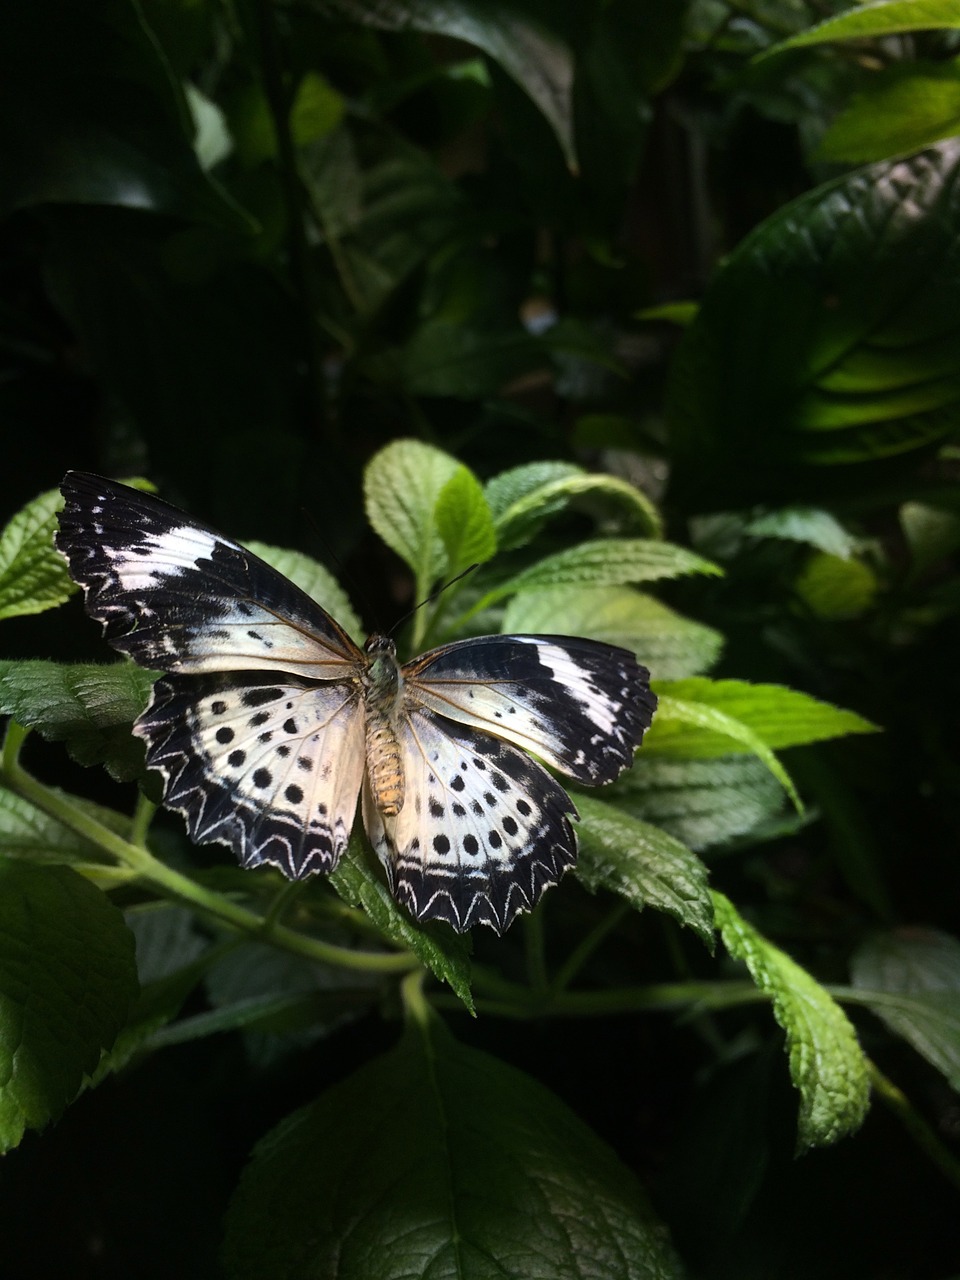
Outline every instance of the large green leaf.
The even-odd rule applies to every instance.
[[[19,861],[0,860],[0,1149],[16,1147],[26,1128],[38,1129],[60,1114],[80,1089],[84,1076],[94,1072],[103,1049],[109,1048],[123,1024],[137,988],[133,940],[120,913],[101,892],[67,867],[36,868]]]
[[[903,928],[870,939],[859,948],[851,961],[851,974],[859,1002],[867,1005],[894,1033],[899,1035],[946,1076],[954,1089],[960,1091],[960,940],[935,929]]]
[[[648,906],[670,913],[682,924],[695,930],[712,951],[714,940],[713,908],[707,884],[706,868],[700,859],[677,840],[660,829],[622,813],[612,805],[577,793],[576,802],[581,819],[578,834],[580,849],[576,874],[592,891],[602,887],[618,894],[638,909]]]
[[[0,619],[26,614],[38,613],[61,604],[77,589],[69,577],[65,561],[53,550],[53,537],[57,527],[56,514],[64,502],[58,490],[50,490],[38,496],[15,515],[0,535]]]
[[[155,675],[130,663],[64,665],[40,660],[20,661],[0,661],[0,714],[5,714],[51,741],[64,741],[71,756],[83,765],[104,764],[113,777],[120,781],[145,778],[143,744],[132,736],[129,726],[145,707]]]
[[[647,754],[645,745],[631,769],[610,787],[618,807],[637,818],[655,824],[693,850],[701,850],[724,844],[756,829],[780,822],[785,803],[784,789],[760,760],[750,755],[733,755],[705,760],[685,760]]]
[[[955,60],[945,64],[911,62],[886,68],[869,80],[847,109],[835,118],[819,142],[818,156],[824,160],[863,163],[911,152],[960,133],[960,64]]]
[[[584,511],[609,527],[611,522],[618,532],[658,537],[661,533],[660,517],[650,500],[636,487],[615,476],[587,473],[563,463],[549,462],[524,465],[500,474],[487,483],[486,492],[493,514],[500,548],[516,547],[530,541],[546,520],[568,508]]]
[[[839,708],[796,690],[773,684],[754,684],[737,680],[714,680],[695,676],[689,679],[657,683],[658,695],[715,709],[747,726],[769,749],[777,750],[854,733],[876,732],[877,727],[854,712]],[[667,714],[657,714],[644,743],[645,755],[657,753],[678,758],[699,758],[719,756],[750,749],[746,742],[739,748],[728,733],[715,731],[706,723],[698,725],[685,718],[670,715],[668,701]]]
[[[786,1033],[791,1077],[800,1094],[798,1149],[828,1144],[859,1129],[869,1105],[869,1078],[866,1061],[848,1018],[822,986],[804,969],[747,923],[725,896],[715,891],[713,897],[717,921],[725,945],[732,956],[744,962],[757,986],[772,997],[775,1018]]]
[[[394,1050],[372,1062],[282,1123],[257,1146],[228,1212],[224,1258],[229,1280],[330,1280],[410,1280],[414,1277],[451,1280],[670,1280],[681,1272],[634,1176],[564,1104],[530,1077],[484,1054],[456,1043],[438,1022],[410,1029]]]
[[[879,38],[910,31],[960,28],[960,14],[952,0],[875,0],[871,3],[855,5],[845,12],[832,17],[768,49],[763,56],[768,57],[785,49],[808,46],[839,40]]]
[[[697,318],[685,334],[671,371],[668,410],[677,465],[675,481],[686,502],[701,506],[771,499],[771,492],[813,484],[813,469],[888,458],[914,450],[954,430],[960,421],[960,315],[955,304],[960,280],[960,142],[954,139],[902,162],[877,164],[825,184],[789,204],[763,223],[731,254],[710,285]]]
[[[717,660],[724,638],[712,628],[683,617],[662,603],[627,586],[595,587],[568,586],[519,592],[505,609],[502,628],[505,633],[541,633],[585,636],[633,650],[657,678],[678,678],[696,674],[707,669]]]
[[[549,123],[571,169],[576,165],[572,121],[573,55],[561,40],[530,16],[508,6],[491,6],[469,0],[438,6],[426,0],[395,0],[388,6],[368,0],[312,0],[318,8],[375,27],[396,30],[410,29],[474,44],[495,60],[525,91]]]
[[[370,460],[364,476],[364,492],[367,515],[372,526],[388,545],[401,556],[415,573],[418,597],[422,600],[446,569],[447,556],[437,521],[437,505],[444,487],[457,472],[459,464],[448,454],[432,446],[413,440],[400,440],[387,445]]]

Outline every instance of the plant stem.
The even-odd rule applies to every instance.
[[[941,1141],[905,1095],[876,1065],[872,1060],[867,1059],[872,1085],[878,1097],[898,1119],[912,1139],[956,1189],[960,1191],[960,1163]]]
[[[560,967],[554,979],[553,986],[556,993],[562,992],[569,984],[589,958],[608,935],[633,908],[627,902],[621,901],[608,912],[591,931],[586,934]]]
[[[134,871],[140,879],[185,902],[204,914],[287,950],[318,962],[371,972],[406,972],[418,963],[411,952],[380,953],[359,951],[335,945],[295,931],[261,916],[217,892],[209,889],[156,859],[145,847],[126,840],[72,804],[68,798],[51,790],[27,773],[16,761],[16,752],[23,735],[22,729],[18,741],[12,724],[5,744],[1,777],[11,789],[72,830],[106,851],[120,864]]]

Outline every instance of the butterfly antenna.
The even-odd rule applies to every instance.
[[[423,600],[399,619],[390,630],[388,634],[392,634],[410,618],[421,609],[435,600],[450,587],[471,573],[479,567],[480,562],[475,562],[452,578],[440,585]]]

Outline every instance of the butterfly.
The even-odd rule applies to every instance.
[[[229,845],[245,868],[270,863],[292,879],[333,871],[345,851],[360,801],[364,826],[396,899],[418,920],[442,919],[461,932],[483,923],[501,933],[576,861],[575,805],[540,761],[583,784],[610,782],[631,763],[656,706],[647,671],[629,651],[592,640],[550,635],[491,635],[445,644],[401,665],[390,637],[372,634],[363,649],[308,595],[250,551],[156,497],[94,475],[70,471],[61,486],[65,501],[56,542],[110,644],[142,666],[163,672],[133,730],[146,744],[146,765],[163,775],[165,805],[182,814],[193,840]]]

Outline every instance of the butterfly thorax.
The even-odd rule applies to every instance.
[[[370,660],[362,678],[364,699],[367,775],[376,806],[385,816],[394,816],[400,812],[404,798],[404,778],[401,760],[401,752],[396,729],[396,715],[402,699],[403,681],[393,641],[388,637],[376,634],[369,637],[365,645],[365,651]]]

